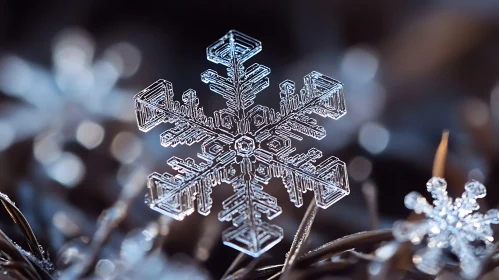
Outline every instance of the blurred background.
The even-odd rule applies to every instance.
[[[389,228],[394,221],[410,214],[403,204],[404,195],[413,190],[425,193],[425,183],[431,176],[433,157],[444,129],[450,130],[449,151],[445,174],[453,196],[460,195],[467,180],[476,179],[487,185],[489,194],[484,202],[485,208],[497,207],[499,202],[499,118],[499,1],[339,1],[309,0],[236,2],[232,1],[56,1],[46,2],[0,1],[0,191],[9,195],[27,218],[39,240],[50,251],[52,260],[62,267],[75,260],[99,225],[99,215],[117,200],[122,190],[133,189],[139,192],[131,203],[128,213],[99,256],[95,272],[102,279],[116,272],[119,263],[134,264],[138,246],[150,246],[151,237],[161,229],[165,237],[161,257],[152,261],[151,267],[188,279],[220,278],[238,252],[221,244],[221,231],[230,225],[216,220],[222,201],[233,192],[229,185],[218,186],[213,193],[214,207],[208,217],[193,214],[181,222],[158,219],[159,215],[144,204],[145,178],[152,171],[169,171],[166,161],[170,156],[193,157],[199,150],[199,145],[165,149],[160,145],[159,134],[170,126],[164,125],[144,135],[136,127],[133,95],[160,78],[172,81],[177,99],[188,88],[195,89],[207,115],[225,106],[224,99],[209,91],[199,74],[209,68],[224,73],[224,68],[206,61],[205,48],[233,28],[262,41],[264,50],[252,60],[271,68],[271,86],[254,101],[277,109],[279,103],[278,84],[285,79],[293,80],[301,89],[303,76],[315,70],[343,82],[348,113],[338,121],[322,121],[329,135],[323,141],[307,140],[295,144],[301,149],[316,147],[322,150],[325,158],[334,155],[347,162],[351,194],[328,209],[319,212],[311,234],[311,248],[351,233],[376,228]],[[295,209],[279,179],[273,179],[265,189],[277,199],[284,212],[274,221],[286,232],[284,240],[268,252],[273,258],[270,263],[282,263],[306,207]],[[1,217],[0,228],[17,242],[23,242],[5,211]],[[305,204],[313,197],[308,192]]]

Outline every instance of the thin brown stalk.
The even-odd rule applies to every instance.
[[[386,229],[373,231],[361,232],[343,237],[323,245],[309,252],[298,259],[296,263],[297,267],[305,267],[319,261],[324,260],[346,250],[366,246],[370,246],[374,244],[378,244],[379,242],[388,241],[393,239],[392,230],[391,229]]]
[[[246,280],[256,268],[259,262],[260,263],[262,259],[266,257],[267,255],[265,255],[265,254],[253,259],[245,268],[239,270],[232,275],[233,277],[229,279]]]
[[[238,255],[231,264],[224,274],[221,279],[223,279],[227,278],[227,276],[234,272],[239,265],[247,259],[247,255],[245,253],[241,252]]]
[[[6,210],[9,214],[13,220],[20,228],[23,234],[27,241],[28,245],[30,248],[31,253],[41,260],[47,259],[46,254],[42,251],[41,246],[38,242],[28,222],[24,216],[21,212],[9,198],[4,194],[0,192],[0,200]]]
[[[315,198],[313,198],[309,205],[305,214],[300,224],[295,236],[289,252],[288,253],[283,267],[282,272],[280,279],[286,279],[294,264],[296,260],[302,251],[305,243],[308,237],[317,212],[318,208],[316,204]]]
[[[444,177],[446,162],[447,155],[448,151],[448,145],[449,131],[445,130],[442,135],[441,141],[437,149],[434,159],[433,167],[432,172],[432,176],[437,177]]]
[[[444,129],[440,143],[436,151],[433,164],[432,173],[432,177],[439,177],[444,178],[445,171],[446,161],[448,150],[448,145],[449,131],[445,130]],[[423,219],[423,215],[419,215],[414,212],[412,212],[409,216],[407,220],[410,221],[415,221]]]

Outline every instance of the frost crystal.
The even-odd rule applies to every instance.
[[[426,219],[418,223],[398,222],[394,225],[393,232],[395,238],[400,241],[410,241],[414,244],[420,244],[426,236],[426,247],[417,251],[413,258],[413,262],[419,270],[428,274],[436,275],[443,266],[442,258],[444,250],[449,250],[458,257],[463,277],[475,279],[480,271],[482,257],[493,248],[493,233],[490,224],[499,224],[499,210],[491,209],[485,215],[474,211],[480,209],[476,199],[485,197],[486,189],[484,185],[476,181],[471,181],[465,184],[465,191],[461,197],[454,200],[448,196],[446,189],[447,185],[445,179],[434,177],[427,182],[427,189],[431,194],[434,200],[433,205],[429,204],[423,196],[416,192],[409,193],[405,198],[406,207],[426,216]]]
[[[326,130],[309,114],[314,113],[323,117],[338,119],[346,113],[342,84],[317,72],[312,72],[304,77],[305,86],[299,93],[295,92],[295,84],[288,79],[280,84],[280,113],[261,105],[253,105],[255,96],[269,86],[270,69],[262,65],[254,64],[246,68],[242,64],[262,50],[261,42],[239,32],[231,31],[207,48],[207,57],[209,61],[227,66],[227,77],[220,76],[215,70],[207,70],[201,74],[202,81],[209,84],[210,90],[221,95],[226,100],[227,108],[215,111],[213,117],[206,116],[202,108],[198,108],[199,101],[194,90],[190,89],[182,94],[183,104],[173,100],[172,84],[164,80],[159,80],[135,96],[135,108],[139,129],[145,132],[163,122],[175,125],[160,135],[161,144],[166,147],[200,142],[202,151],[198,156],[202,161],[198,163],[192,158],[181,159],[173,156],[167,162],[179,175],[153,173],[148,178],[148,202],[151,208],[179,220],[194,212],[194,201],[197,200],[197,209],[200,214],[208,215],[212,206],[211,192],[213,187],[222,183],[232,184],[235,194],[223,202],[223,209],[219,214],[219,221],[232,221],[233,226],[223,232],[223,240],[225,244],[252,256],[259,256],[280,241],[284,234],[280,227],[261,220],[264,214],[271,220],[282,212],[275,198],[263,191],[263,187],[273,177],[281,178],[293,203],[299,208],[303,203],[302,193],[308,190],[314,191],[317,205],[322,208],[327,208],[349,193],[348,181],[345,164],[336,157],[331,157],[319,164],[313,165],[323,154],[313,147],[306,153],[291,155],[296,149],[291,144],[291,139],[302,140],[302,135],[320,139],[326,137]]]

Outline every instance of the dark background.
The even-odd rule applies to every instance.
[[[195,156],[200,145],[165,149],[160,146],[158,136],[165,126],[145,134],[139,132],[133,120],[102,119],[96,113],[83,110],[78,121],[66,121],[76,112],[80,113],[78,101],[67,98],[63,90],[53,87],[64,109],[58,114],[51,110],[40,110],[9,90],[13,72],[24,83],[6,61],[13,56],[29,63],[29,69],[40,69],[44,74],[36,77],[25,95],[44,96],[43,83],[53,82],[55,76],[53,56],[54,40],[62,30],[76,27],[94,41],[94,62],[105,56],[108,48],[119,42],[126,42],[138,49],[141,58],[138,70],[130,77],[122,77],[112,86],[123,90],[124,108],[133,114],[133,94],[161,78],[172,81],[177,97],[188,88],[195,89],[207,114],[224,106],[223,100],[210,91],[200,80],[200,73],[209,68],[222,72],[222,68],[207,61],[205,48],[233,28],[262,41],[264,50],[252,60],[272,68],[270,87],[256,98],[256,102],[278,108],[278,83],[290,78],[301,88],[303,76],[314,70],[344,82],[348,115],[337,121],[322,121],[329,135],[322,141],[304,141],[297,144],[300,151],[316,146],[324,151],[324,157],[336,155],[349,165],[351,194],[332,207],[319,213],[311,237],[311,248],[346,234],[370,229],[369,209],[364,192],[373,190],[377,192],[380,227],[390,227],[394,220],[406,217],[410,213],[403,205],[403,196],[413,190],[425,193],[425,183],[431,176],[433,157],[444,129],[450,130],[449,154],[445,173],[453,196],[459,196],[467,179],[476,179],[485,183],[489,192],[483,208],[496,206],[499,201],[498,178],[499,72],[499,4],[491,1],[356,1],[287,1],[54,1],[48,2],[0,1],[0,57],[1,63],[0,80],[0,129],[0,190],[15,200],[54,259],[63,245],[81,235],[92,236],[100,211],[112,205],[124,183],[119,179],[142,167],[148,172],[168,170],[165,161],[170,156]],[[195,214],[182,221],[173,223],[163,251],[173,258],[188,258],[214,278],[220,277],[236,255],[236,251],[224,246],[220,239],[221,231],[229,225],[216,220],[222,202],[232,191],[229,186],[219,186],[213,193],[214,206],[208,218]],[[40,163],[32,152],[37,141],[55,127],[64,150],[79,158],[85,169],[84,177],[67,187],[47,171],[52,167]],[[265,190],[277,197],[283,212],[274,222],[285,230],[285,239],[268,253],[274,257],[270,263],[281,263],[306,207],[294,208],[279,180],[273,180]],[[143,227],[158,216],[143,204],[142,190],[130,213],[111,240],[110,249],[118,247],[123,236],[132,229]],[[105,132],[102,143],[93,149],[83,148],[74,138],[75,129],[84,119],[101,125]],[[134,139],[117,146],[118,154],[135,149],[141,150],[125,160],[109,150],[118,134],[125,131]],[[54,214],[62,214],[79,224],[79,230],[68,233],[55,224]],[[26,110],[34,110],[47,118],[18,119],[13,116]],[[39,126],[28,136],[20,137],[16,130],[39,121]],[[207,256],[199,254],[199,240],[206,236],[211,240]],[[12,235],[16,234],[5,212],[0,229]],[[64,162],[60,168],[64,174],[74,172],[74,166]],[[305,205],[312,198],[308,193]]]

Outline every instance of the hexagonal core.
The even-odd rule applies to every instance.
[[[253,153],[255,147],[255,143],[253,139],[247,136],[242,136],[242,137],[236,140],[235,143],[235,147],[237,154],[243,156],[247,156]]]

